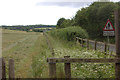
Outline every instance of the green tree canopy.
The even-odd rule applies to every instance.
[[[61,24],[62,24],[65,19],[66,18],[60,18],[57,23],[57,28],[62,28]]]
[[[97,38],[104,38],[103,35],[103,29],[107,21],[108,18],[112,23],[114,27],[114,12],[115,8],[120,7],[119,4],[120,6],[120,4],[112,2],[109,2],[109,0],[107,0],[104,2],[101,1],[103,0],[98,1],[100,2],[95,2],[93,3],[89,6],[81,9],[76,12],[75,16],[71,19],[65,19],[61,21],[60,21],[61,19],[58,20],[60,24],[60,28],[64,28],[70,26],[80,26],[88,32],[90,38],[96,39]]]

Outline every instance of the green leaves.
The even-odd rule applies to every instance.
[[[65,19],[66,18],[60,18],[57,23],[57,28],[63,28],[61,25]]]
[[[72,41],[76,38],[74,37],[88,38],[88,35],[86,31],[80,27],[79,26],[76,26],[72,27],[68,27],[66,28],[53,30],[48,33],[52,35],[52,36],[63,40]]]
[[[64,28],[72,26],[80,26],[88,32],[90,38],[97,39],[95,38],[101,39],[101,38],[105,39],[104,38],[102,33],[104,32],[102,31],[106,23],[107,19],[111,19],[110,20],[114,26],[114,9],[117,7],[118,3],[108,2],[95,2],[93,3],[88,7],[82,8],[82,9],[77,11],[75,15],[72,19],[64,19],[61,24],[61,25],[57,27],[62,28]]]

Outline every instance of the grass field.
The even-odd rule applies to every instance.
[[[2,45],[3,43],[3,51],[2,53],[4,58],[7,60],[11,58],[13,58],[15,61],[15,76],[18,78],[48,78],[48,67],[47,58],[52,57],[53,57],[47,45],[45,35],[44,37],[42,33],[27,32],[17,31],[3,30],[3,36],[2,41],[3,39]],[[68,42],[59,40],[48,35],[49,40],[50,40],[52,45],[54,49],[55,55],[54,57],[58,58],[62,58],[67,55],[68,55],[72,58],[115,58],[108,55],[106,56],[105,54],[98,51],[91,50],[87,51],[85,48],[81,48],[79,44],[75,44],[75,42]],[[114,64],[110,64],[96,63],[92,64],[85,63],[77,64],[79,63],[75,63],[71,65],[72,75],[73,78],[114,78],[115,71],[114,70]],[[64,77],[64,64],[62,63],[58,63],[57,66],[57,77],[59,78]]]
[[[7,60],[11,58],[15,60],[15,76],[18,77],[23,78],[32,77],[30,76],[29,76],[31,69],[31,64],[32,56],[36,54],[33,53],[33,47],[36,41],[40,36],[41,38],[41,34],[39,33],[29,32],[29,33],[21,31],[5,30],[1,31],[3,32],[2,35],[2,56]]]

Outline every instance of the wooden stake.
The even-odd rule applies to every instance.
[[[11,59],[9,61],[9,78],[15,78],[14,67],[14,61],[15,60]]]
[[[56,78],[56,63],[49,63],[49,74],[50,78]]]
[[[5,79],[6,77],[6,72],[5,61],[3,57],[2,60],[2,78]]]
[[[71,78],[71,67],[70,63],[65,63],[65,68],[64,66],[65,74],[66,79],[67,78]],[[64,56],[65,59],[69,59],[71,57],[69,56]]]
[[[115,35],[116,49],[116,58],[120,58],[120,29],[119,22],[118,18],[119,20],[118,10],[115,10],[114,14],[115,16]],[[120,63],[115,63],[115,73],[117,80],[120,80]]]
[[[89,39],[87,39],[87,50],[89,50]]]
[[[83,37],[81,40],[81,47],[83,47]]]
[[[2,58],[0,58],[0,80],[2,79]]]
[[[96,47],[97,41],[95,39],[94,46],[94,50],[98,49]]]
[[[104,51],[106,54],[107,50],[107,45],[105,41],[104,46]]]

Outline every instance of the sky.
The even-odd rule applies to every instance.
[[[67,19],[70,19],[75,16],[76,12],[82,8],[82,7],[86,7],[90,5],[93,1],[97,1],[95,0],[0,0],[0,25],[32,25],[39,24],[52,25],[56,25],[58,20],[63,17]],[[120,1],[120,0],[110,0],[116,2]]]

